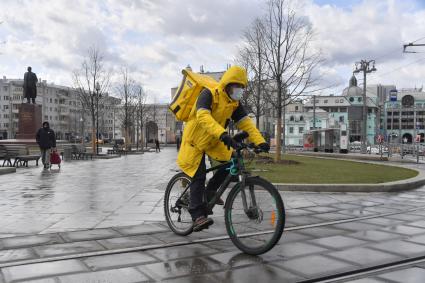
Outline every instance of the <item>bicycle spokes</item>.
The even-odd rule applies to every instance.
[[[172,230],[176,233],[180,235],[186,235],[190,233],[192,228],[192,220],[188,210],[190,202],[189,186],[191,182],[187,176],[182,174],[178,174],[171,180],[167,187],[165,198],[164,200],[166,219]]]
[[[260,186],[255,186],[251,184],[250,185],[240,189],[234,197],[232,205],[232,209],[227,212],[231,214],[227,216],[232,224],[231,230],[242,246],[250,247],[254,250],[265,246],[268,242],[272,241],[279,217],[282,217],[274,200],[274,196],[267,190]]]

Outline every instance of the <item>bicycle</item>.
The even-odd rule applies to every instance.
[[[229,162],[207,169],[207,173],[226,166],[230,172],[224,180],[212,198],[207,204],[208,211],[212,212],[216,202],[228,188],[229,184],[236,177],[238,181],[231,189],[226,199],[224,207],[224,214],[226,230],[235,246],[245,253],[253,255],[263,254],[273,248],[279,240],[283,232],[285,224],[285,211],[283,202],[278,190],[268,181],[258,176],[252,176],[245,166],[242,151],[246,150],[256,153],[261,153],[260,149],[255,146],[241,142],[249,135],[244,132],[233,137],[239,142],[235,149],[236,153]],[[164,202],[164,210],[167,223],[175,234],[185,236],[192,233],[192,219],[188,210],[190,202],[189,190],[192,179],[182,172],[172,177],[166,188]]]

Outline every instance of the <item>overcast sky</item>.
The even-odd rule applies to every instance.
[[[27,66],[32,66],[39,78],[62,85],[72,86],[72,71],[80,66],[89,46],[96,44],[103,50],[109,67],[117,71],[122,66],[128,66],[133,77],[143,83],[150,96],[151,101],[168,102],[170,98],[170,88],[179,84],[182,68],[189,64],[197,71],[202,64],[207,71],[220,71],[225,69],[227,63],[234,63],[243,30],[256,18],[263,15],[265,0],[142,0],[138,1],[122,0],[118,1],[68,0],[34,1],[10,0],[0,0],[0,46],[0,75],[12,78],[22,78]],[[354,62],[363,59],[376,59],[378,72],[370,75],[370,83],[395,84],[398,88],[409,87],[421,87],[425,80],[425,47],[413,49],[423,53],[402,54],[402,44],[420,39],[417,43],[425,43],[425,0],[297,0],[303,3],[299,13],[307,17],[315,30],[316,36],[313,44],[323,52],[325,62],[320,68],[324,85],[337,84],[335,88],[324,91],[323,94],[338,93],[346,86],[353,70]]]

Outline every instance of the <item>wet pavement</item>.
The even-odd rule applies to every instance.
[[[130,155],[108,160],[92,160],[64,162],[60,170],[46,171],[39,167],[18,168],[17,173],[0,176],[0,237],[31,233],[45,233],[78,230],[83,229],[136,225],[152,222],[164,221],[163,208],[163,195],[167,182],[176,173],[177,167],[175,161],[177,154],[174,148],[166,148],[159,153],[146,153],[142,155]],[[285,193],[285,208],[294,208],[336,203],[343,201],[353,201],[383,194],[307,193]],[[344,215],[332,214],[330,210],[324,217],[344,217]],[[299,223],[312,221],[309,216],[304,219],[300,218]]]
[[[45,233],[59,231],[117,226],[124,226],[140,224],[146,221],[159,221],[163,220],[161,200],[166,183],[176,170],[175,160],[176,152],[170,149],[160,153],[162,154],[149,153],[106,160],[92,160],[64,162],[60,170],[46,171],[39,167],[18,168],[18,173],[0,176],[0,224],[1,230],[0,235],[28,233]]]
[[[208,230],[182,237],[173,234],[164,223],[162,203],[165,185],[176,169],[175,162],[176,152],[171,147],[158,154],[150,153],[107,160],[65,162],[61,171],[44,171],[40,168],[19,168],[16,174],[0,176],[1,185],[0,194],[0,254],[1,282],[142,282],[157,281],[180,282],[285,282],[296,282],[327,275],[351,271],[415,257],[425,255],[425,188],[401,193],[303,193],[289,192],[283,193],[287,215],[287,229],[278,245],[268,253],[256,257],[243,254],[227,239],[210,239],[226,235],[222,207],[215,208],[214,215],[215,224]],[[362,279],[348,279],[338,282],[425,282],[425,263],[420,263],[368,275]],[[351,222],[335,223],[331,222],[350,218]],[[317,227],[303,226],[323,223]]]

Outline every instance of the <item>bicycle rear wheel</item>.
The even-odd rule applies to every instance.
[[[278,191],[272,184],[265,180],[257,177],[247,179],[244,187],[239,183],[232,189],[226,201],[225,214],[225,222],[227,231],[233,243],[242,251],[248,254],[254,255],[258,255],[266,252],[273,248],[280,238],[284,229],[285,221],[285,215],[284,204]],[[246,199],[247,209],[245,211],[243,203]]]
[[[188,210],[190,201],[190,188],[184,192],[186,188],[190,185],[191,181],[190,177],[183,173],[178,173],[170,180],[168,184],[165,192],[164,203],[164,211],[167,222],[171,230],[175,233],[179,235],[185,236],[192,233],[192,227],[193,225],[191,216]],[[185,194],[182,196],[183,192]]]

